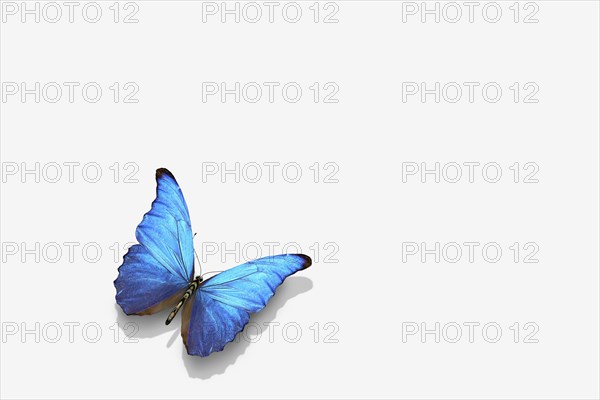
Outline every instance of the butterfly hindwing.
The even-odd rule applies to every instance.
[[[119,270],[119,275],[115,282],[115,286],[117,290],[116,300],[126,314],[150,314],[172,306],[180,299],[187,286],[187,282],[177,275],[162,267],[142,245],[136,244],[129,249]]]
[[[262,310],[277,288],[287,277],[311,265],[311,259],[307,256],[299,254],[287,254],[267,257],[252,261],[223,272],[202,283],[188,303],[184,307],[182,322],[182,335],[189,354],[195,355],[206,356],[213,352],[222,350],[227,343],[233,340],[249,321],[250,314]]]
[[[132,246],[124,257],[123,263],[119,268],[119,275],[114,283],[117,290],[116,300],[126,314],[150,314],[172,306],[180,299],[194,273],[193,256],[193,239],[189,214],[186,203],[180,188],[172,174],[167,169],[160,169],[156,171],[157,194],[149,212],[145,214],[142,221],[136,229],[136,238],[140,243]]]

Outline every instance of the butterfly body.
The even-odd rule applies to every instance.
[[[200,285],[203,281],[203,278],[201,276],[197,276],[190,284],[183,295],[181,299],[177,304],[174,309],[169,315],[165,323],[167,326],[173,320],[177,313],[184,304],[188,299],[189,297],[193,295],[195,291]]]
[[[182,337],[189,354],[204,356],[223,349],[226,344],[233,340],[248,322],[250,314],[260,311],[274,294],[277,287],[289,276],[311,265],[310,257],[300,254],[286,254],[266,257],[243,264],[204,280],[200,274],[194,278],[194,261],[193,238],[189,213],[182,192],[173,175],[167,169],[159,169],[156,174],[157,194],[150,211],[146,213],[136,230],[136,237],[139,243],[132,246],[124,257],[115,285],[117,291],[116,300],[126,314],[146,315],[173,308],[166,321],[168,325],[182,308]]]

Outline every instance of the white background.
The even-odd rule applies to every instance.
[[[0,80],[4,83],[1,110],[1,238],[3,246],[1,276],[1,395],[6,398],[236,398],[327,397],[598,398],[598,52],[598,5],[597,1],[519,3],[519,21],[514,23],[514,2],[497,2],[503,14],[496,24],[485,20],[480,3],[470,24],[466,5],[458,23],[403,13],[410,5],[388,1],[337,1],[336,24],[321,21],[334,7],[321,4],[318,24],[308,2],[299,3],[303,13],[299,23],[287,23],[278,7],[270,24],[266,12],[257,24],[209,15],[203,23],[203,3],[188,1],[136,1],[138,23],[122,23],[123,16],[135,9],[120,2],[119,22],[113,22],[112,2],[101,2],[102,17],[98,23],[85,22],[79,5],[70,24],[65,5],[62,19],[55,23],[8,13],[2,1]],[[134,240],[134,230],[155,196],[154,170],[165,166],[175,174],[187,199],[199,253],[203,243],[225,243],[228,249],[269,242],[298,243],[315,265],[287,280],[266,309],[251,320],[265,329],[259,337],[252,332],[209,358],[188,357],[180,337],[180,317],[165,327],[165,315],[127,318],[115,304],[113,281],[127,242]],[[279,89],[272,104],[264,97],[257,103],[213,96],[203,103],[203,82],[242,82],[298,82],[304,93],[296,104],[284,100]],[[104,92],[97,103],[86,102],[77,88],[72,104],[65,93],[57,103],[6,94],[6,82],[42,87],[49,82],[98,82]],[[295,184],[278,169],[271,184],[265,176],[257,183],[230,175],[202,177],[209,163],[233,165],[266,162],[299,163],[303,177]],[[457,184],[428,175],[402,176],[409,163],[444,166],[450,163],[480,162],[471,184],[465,173]],[[463,87],[463,97],[457,103],[416,95],[403,100],[403,82],[425,82],[428,89],[455,81]],[[435,243],[461,243],[464,255],[456,262],[441,257],[402,254],[409,242],[434,248]],[[133,82],[139,87],[135,103],[113,102],[111,84]],[[338,103],[313,102],[312,83],[336,83]],[[222,270],[237,265],[236,254],[205,255],[204,271]],[[503,254],[497,263],[484,260],[481,250],[485,243],[497,243]],[[497,103],[482,98],[481,87],[491,81],[503,88]],[[480,166],[497,162],[503,173],[498,183],[489,183]],[[97,162],[103,174],[97,183],[87,182],[95,174],[82,175],[81,165]],[[524,183],[524,163],[539,166],[534,183]],[[523,101],[525,83],[534,83],[539,90],[529,103]],[[324,183],[324,165],[338,166],[334,182]],[[126,323],[135,323],[134,343],[124,343]],[[434,330],[439,322],[438,333],[406,335],[411,326]],[[462,82],[479,82],[472,103]],[[71,183],[64,162],[80,162]],[[470,263],[463,242],[479,242]],[[52,184],[54,162],[62,166],[62,178]],[[522,171],[516,184],[510,167],[517,161]],[[125,183],[124,172],[135,170],[136,183]],[[517,103],[510,87],[517,81],[522,92]],[[538,23],[524,23],[524,17],[534,11]],[[312,166],[317,161],[322,169],[316,183]],[[517,262],[510,247],[516,242],[521,246]],[[77,243],[71,260],[65,242]],[[535,264],[523,260],[536,247]],[[270,336],[264,323],[280,324]],[[478,324],[470,341],[468,323]],[[462,336],[455,340],[455,326],[462,327]],[[23,168],[36,169],[40,172],[22,175]],[[115,184],[114,162],[121,171]],[[56,242],[63,255],[55,258]],[[293,341],[298,326],[303,336]],[[81,254],[87,243],[91,256]]]

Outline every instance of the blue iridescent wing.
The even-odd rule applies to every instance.
[[[207,356],[213,352],[222,350],[227,343],[233,340],[249,321],[250,314],[262,310],[277,288],[287,277],[311,265],[310,257],[300,254],[287,254],[258,259],[236,267],[221,273],[205,281],[196,291],[192,299],[185,303],[182,318],[182,336],[189,355]]]
[[[173,175],[166,169],[156,170],[157,194],[149,212],[145,214],[142,221],[136,229],[136,238],[140,243],[132,246],[124,257],[123,263],[119,268],[119,274],[114,283],[117,291],[116,300],[126,314],[150,314],[172,306],[179,300],[193,276],[194,268],[193,238],[189,214],[182,192]]]

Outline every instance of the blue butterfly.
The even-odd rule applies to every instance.
[[[179,185],[171,172],[164,168],[156,170],[157,192],[156,198],[136,229],[136,237],[139,243],[130,247],[118,270],[119,274],[114,283],[117,291],[116,300],[126,314],[149,315],[174,306],[166,321],[167,326],[183,307],[181,334],[189,355],[207,356],[216,351],[221,351],[227,343],[231,342],[249,321],[250,315],[263,309],[279,285],[289,276],[312,265],[310,257],[300,254],[286,254],[262,258],[238,266],[205,280],[200,276],[194,277],[194,260],[193,237],[188,209]]]

